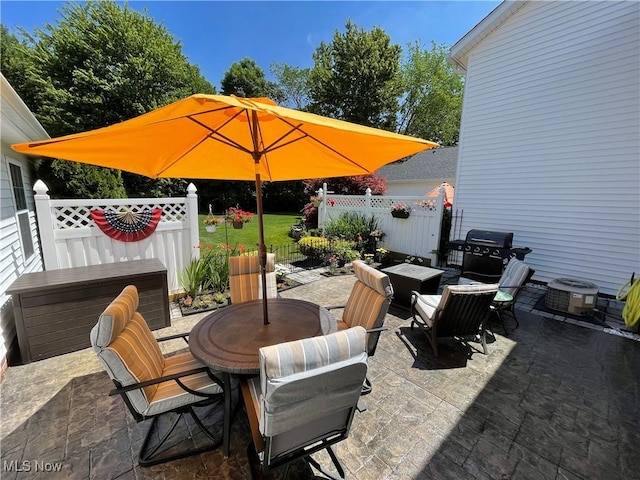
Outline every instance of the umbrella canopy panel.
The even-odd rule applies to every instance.
[[[387,163],[438,145],[432,142],[286,108],[262,101],[214,95],[195,95],[130,120],[104,128],[49,140],[13,145],[14,150],[27,154],[59,158],[128,171],[151,177],[245,180],[255,180],[257,174],[265,181],[359,175],[371,173]],[[254,162],[259,157],[258,169]]]

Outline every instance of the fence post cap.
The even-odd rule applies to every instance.
[[[34,192],[39,195],[46,195],[48,191],[48,187],[42,180],[38,179],[35,183],[33,189]]]

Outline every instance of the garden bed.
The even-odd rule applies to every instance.
[[[202,293],[204,294],[197,295],[192,298],[190,297],[179,298],[178,303],[182,316],[186,316],[190,315],[214,310],[228,305],[229,301],[228,299],[221,303],[214,300],[214,293]]]

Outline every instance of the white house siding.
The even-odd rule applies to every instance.
[[[476,45],[469,53],[463,111],[454,209],[463,210],[462,233],[472,228],[514,231],[514,244],[532,247],[533,252],[525,258],[537,270],[534,279],[545,281],[564,276],[581,278],[594,282],[603,293],[614,294],[633,272],[640,272],[640,2],[528,2],[503,24]]]
[[[26,157],[11,151],[10,144],[47,138],[47,133],[38,122],[2,74],[0,74],[0,247],[0,376],[6,367],[7,353],[16,336],[15,324],[12,303],[5,292],[14,280],[24,273],[43,270],[37,231],[34,199],[32,188],[34,180],[31,176],[30,161]],[[9,172],[9,161],[20,165],[34,253],[25,258],[20,238],[16,208]]]
[[[43,270],[37,232],[32,186],[33,181],[27,161],[24,157],[11,151],[8,145],[3,142],[0,166],[0,278],[0,334],[2,338],[0,345],[0,365],[4,362],[9,347],[16,335],[12,303],[9,296],[5,292],[14,280],[24,273]],[[16,213],[8,169],[8,159],[21,166],[30,222],[34,252],[28,259],[24,257],[16,220]]]

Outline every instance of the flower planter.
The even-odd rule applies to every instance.
[[[405,219],[409,217],[409,212],[401,211],[391,211],[391,213],[392,217],[397,218],[401,218]]]
[[[216,230],[216,226],[215,224],[211,224],[209,225],[205,225],[205,230],[210,233],[214,233]]]
[[[242,229],[244,224],[242,221],[233,221],[232,224],[233,228],[236,229]]]
[[[318,207],[319,207],[322,202],[322,200],[313,200],[312,202],[313,206],[317,208]]]

